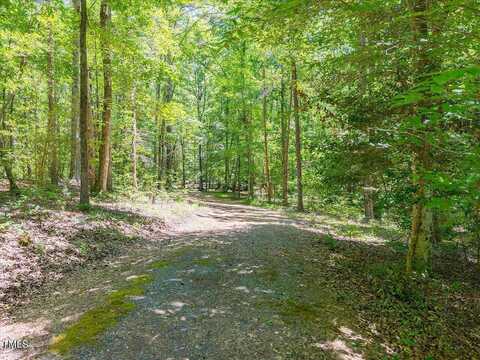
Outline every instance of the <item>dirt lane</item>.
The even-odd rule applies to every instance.
[[[321,235],[305,228],[306,224],[273,211],[240,205],[220,203],[202,199],[202,210],[188,221],[166,234],[163,247],[136,250],[126,256],[77,273],[64,281],[54,291],[36,300],[28,307],[19,310],[14,325],[4,326],[2,338],[27,338],[31,346],[27,351],[0,351],[1,359],[39,358],[44,359],[70,358],[79,359],[243,359],[363,359],[366,353],[382,353],[381,347],[373,344],[360,334],[355,313],[341,304],[328,276],[328,256],[317,245]]]

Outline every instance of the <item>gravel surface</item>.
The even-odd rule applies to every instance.
[[[370,343],[358,332],[356,315],[336,301],[337,293],[323,284],[328,260],[314,247],[321,235],[307,229],[304,224],[273,211],[245,206],[204,201],[202,210],[183,227],[169,233],[163,247],[136,250],[126,256],[74,274],[28,306],[18,310],[14,323],[0,325],[0,337],[28,337],[31,347],[25,351],[0,352],[0,359],[20,359],[25,358],[56,359],[60,358],[133,360],[202,359],[364,359],[364,347]],[[94,341],[77,344],[61,355],[50,352],[52,343],[60,339],[85,318],[85,314],[105,306],[105,297],[116,289],[122,289],[133,279],[147,275],[149,280],[143,285],[143,292],[128,297],[128,302],[135,305],[94,337]]]

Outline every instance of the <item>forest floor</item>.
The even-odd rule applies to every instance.
[[[20,229],[34,242],[13,251],[33,251],[24,261],[34,260],[39,272],[44,272],[40,258],[63,248],[71,248],[49,264],[72,261],[77,269],[66,274],[46,284],[8,310],[9,317],[0,321],[0,339],[27,339],[29,346],[26,350],[0,351],[0,359],[40,358],[55,359],[70,356],[77,359],[304,359],[380,359],[387,358],[420,359],[480,358],[480,281],[478,272],[470,263],[462,263],[453,249],[436,251],[432,276],[407,279],[402,273],[405,245],[401,234],[393,228],[376,223],[368,225],[354,220],[322,214],[299,214],[249,206],[243,201],[233,201],[217,194],[209,195],[188,194],[183,199],[158,200],[155,206],[146,199],[123,201],[98,201],[90,213],[78,213],[68,205],[37,204],[37,217],[21,215],[35,203],[28,193],[28,199],[3,208],[4,218],[3,244],[16,247],[12,239]],[[38,253],[33,250],[39,238],[52,239],[44,242],[53,248]],[[124,245],[112,247],[118,241]]]

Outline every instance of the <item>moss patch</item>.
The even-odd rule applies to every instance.
[[[132,296],[140,296],[144,294],[146,285],[154,280],[150,275],[143,275],[132,280],[129,285],[114,292],[108,295],[104,304],[88,311],[74,324],[68,328],[61,334],[53,339],[49,349],[53,352],[63,355],[70,353],[72,349],[76,348],[83,345],[95,343],[100,335],[104,333],[107,329],[116,325],[120,319],[128,314],[135,309],[135,304],[127,299]]]
[[[191,264],[195,265],[209,267],[207,266],[212,266],[215,262],[215,260],[210,258],[202,258],[200,259],[196,259],[191,262]]]
[[[260,302],[259,306],[266,306],[272,309],[282,317],[284,321],[289,322],[294,322],[298,320],[306,322],[312,322],[322,317],[323,313],[321,304],[314,304],[300,301],[292,298],[288,298],[284,300],[271,300]]]
[[[278,280],[280,274],[278,270],[274,268],[266,268],[258,272],[260,277],[265,278],[267,281],[272,282]]]
[[[167,260],[161,260],[154,262],[149,265],[149,269],[162,269],[167,267],[171,265],[170,264]]]

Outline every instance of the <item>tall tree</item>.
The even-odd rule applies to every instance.
[[[302,172],[302,140],[300,118],[300,113],[298,91],[298,83],[297,68],[296,61],[292,59],[292,88],[293,106],[295,125],[295,144],[296,154],[297,188],[297,211],[304,211],[303,191]]]
[[[88,95],[89,88],[88,84],[89,80],[88,71],[87,33],[88,19],[87,0],[81,0],[81,6],[80,39],[80,62],[81,66],[80,79],[80,128],[81,150],[81,175],[80,198],[80,205],[87,208],[90,204],[89,163],[89,93]]]
[[[112,103],[112,67],[110,43],[111,10],[107,0],[102,0],[100,13],[101,39],[101,46],[103,66],[104,87],[103,94],[103,99],[102,134],[99,157],[99,166],[97,187],[100,192],[104,192],[107,191],[108,179],[108,172],[110,164],[111,129]]]
[[[269,147],[268,137],[267,114],[268,108],[267,110],[268,102],[268,92],[266,80],[266,70],[264,65],[263,70],[263,105],[262,112],[263,124],[264,146],[264,159],[265,177],[267,197],[268,203],[272,202],[273,192],[270,170]]]
[[[69,178],[75,180],[78,184],[80,181],[80,147],[79,122],[80,100],[80,40],[79,31],[74,31],[72,45],[72,74],[71,97],[70,144],[70,167]],[[76,17],[75,25],[80,23],[80,0],[73,0],[72,3]]]
[[[431,168],[431,146],[428,133],[430,130],[429,120],[426,114],[426,109],[430,106],[428,92],[424,91],[422,94],[423,99],[412,110],[412,114],[419,116],[423,127],[417,134],[420,140],[413,145],[414,151],[413,158],[413,179],[416,190],[412,214],[412,227],[409,242],[409,248],[407,256],[407,272],[426,270],[430,265],[431,246],[433,230],[433,217],[431,208],[427,205],[431,196],[427,182],[428,174]],[[431,39],[429,35],[429,25],[427,15],[428,7],[427,0],[413,0],[411,4],[413,41],[416,45],[415,49],[416,73],[418,79],[421,80],[428,75],[432,64],[428,54]]]
[[[58,134],[57,111],[56,96],[55,89],[56,85],[55,76],[55,45],[53,23],[53,10],[51,7],[51,3],[49,0],[49,10],[50,14],[48,24],[48,39],[47,62],[48,90],[48,117],[47,134],[46,151],[48,152],[49,174],[51,184],[58,185],[59,179],[59,153]]]
[[[137,147],[138,137],[137,114],[137,94],[136,96],[137,91],[136,84],[133,84],[131,95],[131,102],[132,124],[132,146],[131,150],[132,164],[132,185],[135,190],[138,190],[138,171],[137,166],[138,160]]]
[[[282,197],[284,206],[288,206],[289,202],[288,196],[289,194],[289,149],[290,127],[290,117],[289,112],[286,108],[286,103],[285,94],[286,88],[285,84],[284,75],[282,71],[282,77],[280,87],[280,109],[281,131],[281,142],[282,164]]]

